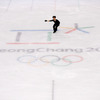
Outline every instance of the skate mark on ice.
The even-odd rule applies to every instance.
[[[34,0],[32,0],[31,6],[30,10],[33,11],[33,8]]]
[[[7,12],[9,10],[12,0],[10,0],[7,7],[5,12]]]

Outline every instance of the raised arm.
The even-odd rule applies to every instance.
[[[52,22],[54,20],[45,20],[45,22]]]

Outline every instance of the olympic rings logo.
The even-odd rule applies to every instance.
[[[54,55],[47,55],[39,57],[34,56],[30,55],[26,55],[24,56],[19,57],[18,56],[17,61],[21,63],[25,63],[32,66],[48,66],[46,65],[50,64],[54,66],[65,66],[65,67],[75,63],[79,63],[83,61],[84,60],[82,56],[74,55],[69,55],[62,57],[61,57]]]

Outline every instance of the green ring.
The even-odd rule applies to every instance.
[[[56,62],[51,62],[52,65],[57,66],[61,66],[65,67],[70,65],[73,64],[72,61],[71,62],[68,58],[67,60],[69,60],[69,64],[65,65],[58,65],[54,63]]]

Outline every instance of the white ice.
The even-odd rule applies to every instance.
[[[0,59],[0,100],[100,100],[100,41],[100,1],[98,0],[58,0],[57,2],[54,0],[0,0]],[[53,23],[45,23],[44,20],[47,19],[52,19],[52,15],[56,15],[58,20],[60,20],[61,24],[59,28],[59,31],[55,34],[52,33],[52,27]],[[75,29],[75,24],[76,22],[79,28]],[[47,31],[39,31],[41,30],[49,30]],[[11,31],[13,30],[20,30],[18,31]],[[31,30],[38,30],[36,31],[29,31]],[[68,34],[65,32],[70,32]],[[74,30],[71,32],[68,31]]]

